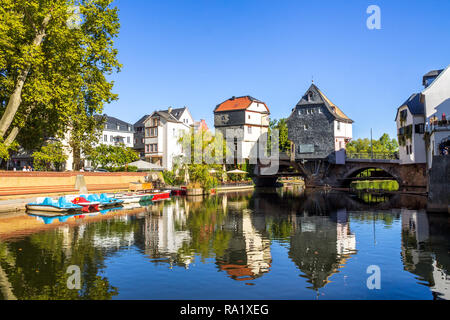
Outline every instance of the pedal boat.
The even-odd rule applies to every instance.
[[[61,197],[56,201],[51,198],[47,197],[45,198],[37,198],[36,203],[29,203],[26,205],[26,209],[36,211],[43,212],[66,213],[64,212],[78,211],[82,210],[82,206],[80,205],[68,202],[64,197]]]

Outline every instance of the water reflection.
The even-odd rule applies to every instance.
[[[402,298],[394,293],[397,287],[408,288],[418,296],[406,296],[407,289],[403,289],[406,298],[434,298],[449,299],[449,221],[447,216],[429,215],[422,209],[422,200],[409,197],[391,197],[389,204],[368,204],[340,193],[304,192],[295,188],[269,189],[256,192],[233,193],[198,199],[176,197],[167,202],[151,203],[144,207],[102,212],[96,216],[70,216],[51,220],[23,214],[0,219],[0,299],[111,299],[115,297],[142,298],[180,298],[187,287],[200,281],[207,281],[204,287],[191,287],[191,293],[197,298],[254,298],[252,288],[261,290],[262,297],[278,298],[276,294],[287,293],[282,297],[298,299],[310,299],[319,294],[329,294],[328,298],[352,298],[364,296],[371,298]],[[377,296],[365,287],[366,275],[365,268],[374,261],[394,261],[402,258],[400,269],[393,264],[384,267],[383,272],[394,275],[393,283]],[[82,271],[82,290],[67,289],[67,267],[78,264]],[[119,260],[130,264],[117,273],[112,266]],[[181,280],[169,271],[174,269],[184,273]],[[416,280],[400,276],[402,272],[416,275]],[[345,293],[340,291],[343,285],[351,287]],[[133,267],[136,274],[126,271]],[[148,270],[149,266],[156,268],[153,272]],[[346,278],[354,279],[348,284]],[[147,281],[153,285],[144,286]]]
[[[435,299],[441,299],[450,300],[450,262],[449,253],[448,242],[450,238],[448,223],[448,217],[440,215],[427,215],[425,211],[421,210],[410,210],[402,209],[402,256],[404,264],[406,270],[418,276],[418,278],[425,285],[429,286]]]

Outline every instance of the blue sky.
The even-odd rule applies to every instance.
[[[132,123],[136,122],[140,117],[157,109],[188,106],[195,120],[204,119],[213,128],[213,110],[216,105],[232,96],[249,95],[266,102],[271,111],[271,118],[288,117],[292,109],[310,85],[312,77],[317,86],[354,121],[354,138],[369,137],[371,127],[375,138],[386,132],[393,136],[396,131],[394,119],[397,107],[413,93],[422,90],[421,77],[430,70],[443,68],[450,64],[450,1],[378,1],[343,1],[187,0],[183,1],[163,0],[115,0],[120,11],[121,31],[116,43],[120,61],[124,66],[121,72],[113,76],[115,83],[114,91],[119,94],[119,101],[106,106],[104,112]],[[367,7],[373,3],[381,8],[381,30],[370,30],[366,27]]]

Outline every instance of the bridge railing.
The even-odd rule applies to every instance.
[[[397,152],[393,153],[347,153],[346,155],[347,159],[361,159],[372,160],[370,159],[379,160],[398,160],[399,156]]]

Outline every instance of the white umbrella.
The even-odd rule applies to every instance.
[[[228,171],[227,174],[248,174],[248,172],[242,170],[236,169],[234,170]]]
[[[157,171],[164,171],[164,168],[160,166],[146,161],[140,160],[133,162],[128,164],[128,166],[134,166],[138,168],[138,170],[144,171],[148,171],[152,170]]]
[[[226,173],[231,174],[248,174],[248,172],[242,170],[236,169],[234,170],[229,171]]]

